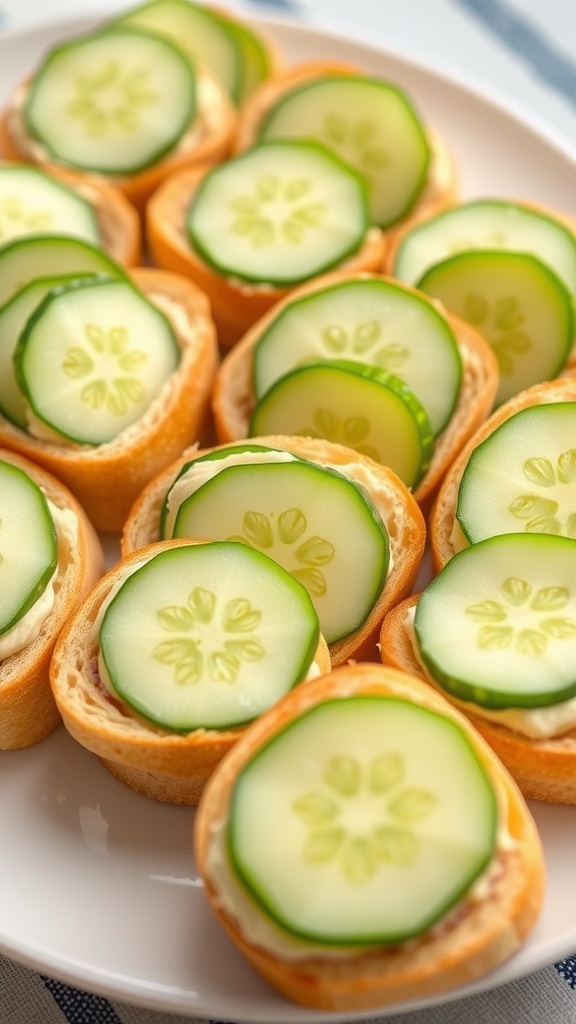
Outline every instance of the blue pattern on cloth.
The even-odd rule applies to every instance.
[[[575,954],[558,962],[554,965],[559,974],[568,984],[572,989],[576,989],[576,954]]]
[[[539,77],[576,107],[576,64],[564,53],[528,18],[509,6],[504,0],[452,0],[458,5],[474,15],[504,44],[527,62]]]
[[[102,997],[93,995],[55,980],[43,977],[44,985],[54,999],[69,1024],[123,1024],[108,1000]]]

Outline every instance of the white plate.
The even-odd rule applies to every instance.
[[[191,854],[193,811],[154,804],[126,789],[61,729],[33,749],[0,755],[0,950],[17,960],[57,978],[104,995],[157,1010],[254,1022],[346,1021],[376,1015],[313,1013],[280,998],[252,972],[228,942],[208,910]],[[576,213],[576,154],[508,109],[437,72],[371,48],[313,30],[272,20],[265,22],[292,60],[325,57],[353,61],[408,88],[423,113],[450,141],[460,163],[463,193],[467,195],[505,195],[530,198]],[[565,898],[573,889],[573,852],[576,848],[576,809],[535,804],[534,811],[543,838],[549,878],[546,900],[539,924],[524,947],[502,967],[475,984],[424,1003],[403,1004],[403,1008],[427,1005],[497,986],[576,951],[576,919],[573,900]],[[5,100],[12,85],[33,67],[43,49],[88,23],[76,21],[0,37],[0,104]],[[397,1006],[379,1016],[398,1012]]]

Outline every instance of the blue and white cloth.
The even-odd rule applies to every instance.
[[[227,0],[227,5],[254,15],[258,9],[303,21],[393,49],[463,77],[472,84],[485,85],[513,101],[517,109],[527,111],[572,143],[576,140],[576,0],[478,0],[349,0]],[[427,1009],[385,1017],[385,1024],[576,1024],[576,953],[525,978],[480,994]],[[0,955],[0,1024],[177,1024],[183,1018],[113,1002],[44,976]],[[26,28],[48,18],[79,15],[78,0],[50,0],[49,6],[40,0],[0,0],[0,30]],[[119,0],[93,0],[84,7],[102,14],[120,6]]]

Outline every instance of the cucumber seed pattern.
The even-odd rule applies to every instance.
[[[370,420],[366,417],[358,415],[347,417],[342,417],[331,409],[325,408],[318,408],[312,415],[312,425],[307,425],[295,431],[297,434],[337,442],[355,450],[361,454],[368,456],[374,460],[380,462],[381,457],[377,449],[372,445],[366,443],[371,429]]]
[[[172,637],[156,645],[152,653],[153,657],[161,663],[173,666],[175,682],[181,685],[198,683],[208,675],[212,680],[233,683],[237,680],[243,662],[253,662],[263,658],[266,652],[261,639],[254,634],[261,620],[261,613],[246,598],[240,597],[227,600],[221,609],[218,608],[218,597],[214,592],[197,586],[189,595],[186,604],[162,607],[157,614],[158,625]],[[227,639],[222,640],[222,633],[227,634]]]
[[[381,143],[377,124],[374,120],[364,119],[351,121],[341,114],[333,112],[327,115],[324,121],[323,132],[326,142],[342,157],[363,173],[370,185],[374,186],[378,175],[390,163],[390,155]]]
[[[571,595],[567,588],[560,586],[549,586],[535,590],[527,581],[514,577],[508,577],[500,588],[500,600],[488,599],[465,607],[466,617],[479,626],[476,636],[478,647],[482,650],[504,649],[512,647],[521,654],[533,658],[543,656],[551,641],[576,637],[576,619],[559,613],[568,607]]]
[[[327,212],[326,204],[313,199],[311,182],[302,178],[292,178],[284,180],[277,175],[264,175],[255,182],[254,194],[236,197],[230,204],[233,217],[232,230],[234,234],[244,236],[256,248],[267,247],[280,241],[297,246],[304,244],[313,229],[320,225]]]
[[[26,207],[21,198],[15,195],[5,195],[0,198],[0,245],[13,238],[29,233],[47,231],[52,227],[53,218],[50,212],[41,210],[32,210]]]
[[[364,765],[357,759],[341,755],[329,757],[324,769],[321,788],[304,793],[292,803],[292,809],[309,830],[302,849],[302,855],[307,862],[320,865],[334,862],[350,884],[362,885],[385,865],[390,868],[402,868],[413,864],[418,856],[420,845],[417,827],[433,810],[437,802],[435,794],[428,789],[406,784],[407,771],[404,759],[399,753],[391,751],[374,758]]]
[[[85,346],[71,346],[66,350],[62,364],[63,374],[82,383],[79,400],[92,410],[102,409],[111,414],[120,416],[125,414],[130,405],[137,405],[145,399],[146,388],[137,375],[147,364],[147,356],[142,350],[130,347],[128,328],[120,325],[105,329],[95,324],[86,324],[84,328]]]
[[[272,513],[267,514],[254,510],[247,511],[243,518],[243,534],[233,535],[226,540],[243,542],[266,552],[291,573],[308,591],[313,598],[324,595],[327,590],[326,579],[321,567],[331,563],[335,554],[335,549],[332,543],[324,538],[314,535],[304,538],[308,530],[308,524],[306,516],[300,508],[294,507],[285,510],[276,516]]]
[[[492,306],[482,294],[470,292],[464,300],[463,315],[470,323],[481,331],[492,346],[498,361],[501,376],[510,376],[514,371],[514,361],[516,357],[526,355],[533,347],[533,338],[522,329],[525,322],[525,316],[522,311],[518,300],[514,295],[500,297]]]
[[[141,110],[157,102],[158,96],[149,86],[150,72],[144,67],[127,71],[119,60],[108,60],[96,72],[79,75],[74,82],[74,93],[66,107],[66,113],[80,122],[87,136],[94,139],[112,135],[129,135],[135,133],[139,127]]]
[[[568,512],[565,518],[561,517],[561,502],[551,496],[550,488],[560,485],[573,485],[576,480],[576,449],[570,449],[558,456],[555,466],[548,457],[533,457],[525,460],[522,466],[522,472],[527,481],[539,490],[522,494],[513,500],[509,507],[510,512],[518,519],[524,522],[525,532],[535,532],[562,535],[576,539],[576,512]]]
[[[375,319],[361,322],[349,329],[337,324],[327,326],[319,333],[320,348],[325,350],[328,357],[347,355],[354,357],[360,357],[371,364],[396,372],[403,369],[410,358],[410,350],[406,347],[394,342],[383,343],[383,332],[381,323]]]

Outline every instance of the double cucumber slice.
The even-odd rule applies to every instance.
[[[344,358],[384,369],[403,379],[425,409],[435,436],[441,432],[450,418],[458,397],[462,374],[462,364],[454,333],[449,324],[430,301],[395,283],[379,278],[360,278],[329,286],[292,301],[284,307],[260,337],[253,354],[254,395],[258,401],[278,379],[296,367],[324,359]]]
[[[367,197],[364,182],[354,171],[324,147],[313,142],[280,141],[261,144],[208,172],[197,191],[187,215],[187,227],[191,244],[219,272],[246,280],[292,285],[332,267],[359,249],[368,227]]]
[[[49,54],[33,79],[24,107],[24,117],[28,131],[55,159],[79,168],[114,175],[134,174],[157,162],[178,143],[195,116],[196,108],[195,75],[183,52],[165,38],[132,28],[117,27],[88,35],[54,48]]]
[[[370,220],[376,224],[387,227],[405,216],[414,204],[425,184],[430,160],[430,149],[424,128],[408,96],[397,87],[375,78],[352,75],[325,75],[296,87],[285,93],[266,115],[260,130],[260,139],[305,138],[315,139],[329,147],[361,174],[368,183],[370,198]]]
[[[105,611],[100,630],[100,672],[114,690],[133,710],[168,730],[189,731],[199,728],[227,728],[241,725],[257,717],[307,675],[319,638],[318,619],[305,589],[271,559],[243,544],[213,543],[166,549],[153,557],[125,580]]]
[[[178,344],[167,318],[127,281],[90,278],[50,292],[29,319],[16,347],[14,362],[17,383],[33,413],[40,421],[62,436],[78,443],[96,445],[111,441],[145,413],[171,373],[177,368],[180,356]]]
[[[15,626],[43,594],[57,567],[57,537],[52,517],[44,494],[34,481],[20,468],[0,460],[0,591],[2,598],[0,605],[0,637]]]
[[[499,405],[530,385],[554,378],[562,369],[574,343],[575,321],[572,297],[562,280],[543,262],[530,254],[497,250],[480,250],[460,253],[434,265],[417,282],[420,289],[443,302],[445,306],[474,325],[491,345],[498,359],[500,378],[496,401]]]
[[[508,201],[483,199],[467,202],[441,212],[410,230],[400,244],[392,270],[394,277],[415,285],[431,266],[465,250],[494,249],[532,253],[553,269],[572,293],[576,293],[576,236],[559,221],[535,209]]]
[[[434,679],[446,690],[457,698],[491,708],[543,707],[576,697],[576,542],[571,539],[543,534],[508,534],[491,538],[463,550],[452,558],[419,598],[414,625],[418,649],[423,662]]]
[[[79,275],[62,275],[54,277],[35,278],[14,295],[0,310],[0,412],[13,423],[23,429],[27,429],[28,423],[26,412],[27,406],[17,382],[14,370],[13,358],[20,337],[23,332],[29,318],[40,303],[53,288],[70,283],[79,279]]]
[[[454,721],[402,699],[361,695],[327,701],[309,710],[268,741],[241,770],[234,785],[228,828],[229,849],[233,868],[264,914],[287,932],[309,942],[330,945],[397,943],[422,934],[451,909],[488,865],[495,849],[497,807],[495,795],[484,769],[465,734]]]
[[[383,587],[389,563],[389,547],[387,530],[377,510],[359,488],[338,472],[302,460],[274,461],[274,452],[268,452],[268,462],[250,461],[250,455],[237,455],[232,448],[224,466],[221,459],[214,463],[214,476],[194,489],[194,470],[203,468],[192,463],[179,483],[186,482],[189,495],[183,498],[175,514],[172,536],[240,541],[262,551],[275,560],[307,589],[319,616],[321,629],[327,641],[332,643],[359,628],[368,616]]]
[[[473,450],[461,479],[456,510],[456,518],[465,536],[471,544],[498,534],[517,533],[544,533],[576,538],[576,502],[574,496],[576,474],[576,402],[560,402],[531,406],[516,412]]]
[[[415,487],[428,468],[432,455],[434,442],[432,430],[426,412],[405,383],[385,370],[347,360],[326,360],[300,367],[277,380],[256,405],[250,421],[249,433],[253,436],[271,434],[300,435],[323,438],[343,444],[388,466],[410,487]]]
[[[46,234],[19,238],[0,247],[0,307],[4,305],[13,295],[34,278],[68,274],[80,275],[85,273],[104,274],[117,278],[126,278],[125,271],[99,248],[83,240],[63,235]]]
[[[15,238],[43,232],[59,232],[82,238],[96,245],[100,244],[100,232],[96,215],[91,205],[76,192],[36,168],[5,164],[0,167],[0,244],[4,244]]]

